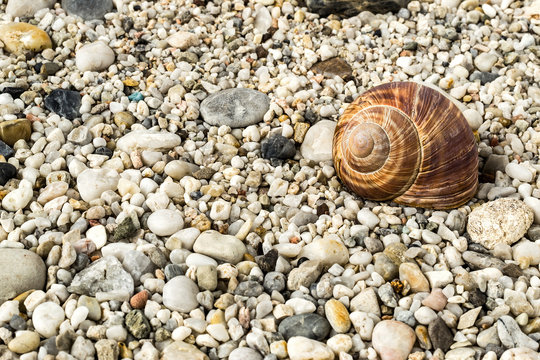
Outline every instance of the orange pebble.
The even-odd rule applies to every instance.
[[[130,301],[130,305],[135,309],[143,309],[148,299],[148,292],[145,290],[143,290],[131,297]]]

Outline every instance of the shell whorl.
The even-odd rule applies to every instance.
[[[334,164],[338,175],[349,188],[364,198],[382,201],[393,199],[397,202],[415,206],[442,208],[449,208],[458,206],[470,199],[476,190],[478,161],[475,141],[471,131],[460,110],[444,95],[433,89],[414,82],[399,82],[381,85],[366,92],[357,98],[347,109],[337,124],[333,142],[333,154]]]

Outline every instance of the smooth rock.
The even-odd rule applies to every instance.
[[[474,64],[478,69],[479,70],[484,72],[488,72],[492,70],[492,68],[497,61],[498,60],[498,56],[492,53],[482,53],[480,54],[474,58]]]
[[[295,156],[296,152],[295,145],[293,141],[281,135],[277,134],[265,139],[261,143],[261,154],[263,158],[268,159],[291,159]]]
[[[310,127],[305,136],[302,144],[300,148],[301,155],[306,159],[319,163],[320,162],[328,161],[332,160],[332,142],[335,129],[337,123],[329,120],[322,120]]]
[[[162,354],[161,360],[209,360],[208,356],[201,351],[195,346],[181,341],[176,341],[164,347]]]
[[[300,253],[299,257],[305,257],[311,260],[318,260],[324,266],[329,266],[336,264],[345,265],[349,259],[349,253],[347,247],[335,236],[330,235],[324,238],[320,238],[303,247],[302,251]]]
[[[261,354],[257,351],[253,349],[245,347],[241,347],[233,350],[229,355],[229,356],[228,360],[263,360],[263,358]]]
[[[330,323],[323,317],[317,314],[311,313],[307,314],[293,315],[282,320],[278,329],[279,333],[287,340],[291,338],[291,337],[300,336],[311,339],[318,340],[322,340],[327,336],[331,329]]]
[[[520,347],[521,348],[508,349],[501,355],[500,360],[540,360],[540,355],[538,352],[528,348]]]
[[[516,348],[525,347],[537,351],[539,347],[539,343],[528,336],[522,332],[516,320],[511,317],[507,315],[502,315],[497,321],[497,332],[500,340],[503,345],[509,348]]]
[[[113,0],[94,0],[91,2],[84,0],[61,0],[62,7],[68,14],[72,15],[79,16],[85,20],[102,19],[106,13],[111,12],[113,7]]]
[[[135,150],[146,151],[160,151],[160,152],[169,150],[181,144],[181,139],[178,135],[171,133],[146,130],[135,130],[137,131],[132,131],[117,140],[116,145],[117,149],[126,152],[128,154]]]
[[[350,309],[353,311],[360,311],[373,314],[379,317],[381,316],[380,310],[376,293],[373,288],[370,287],[363,290],[351,300],[350,305]]]
[[[524,240],[512,247],[513,259],[519,263],[522,269],[525,269],[532,265],[533,266],[537,266],[540,262],[540,243]]]
[[[233,88],[220,91],[209,96],[203,100],[200,106],[200,112],[203,118],[208,124],[216,126],[226,125],[232,128],[246,127],[261,122],[270,105],[270,100],[266,94],[255,90],[244,88]]]
[[[15,120],[8,120],[0,122],[0,139],[8,145],[13,146],[18,140],[22,139],[28,141],[32,133],[32,128],[31,121],[27,119],[17,119]]]
[[[47,8],[51,8],[57,0],[9,0],[6,7],[6,13],[14,17],[33,17],[36,12],[42,9]]]
[[[288,353],[290,360],[334,360],[334,353],[328,346],[321,342],[310,339],[301,336],[297,336],[289,339],[287,343],[287,347]]]
[[[147,224],[150,231],[159,236],[169,236],[175,233],[183,228],[184,222],[181,214],[179,211],[166,209],[160,209],[155,211],[148,217]]]
[[[345,333],[350,329],[351,323],[349,316],[349,312],[343,303],[335,299],[331,299],[327,301],[324,308],[326,317],[330,324],[333,329],[338,333]]]
[[[517,241],[525,234],[532,223],[534,215],[532,210],[523,201],[509,198],[503,198],[488,202],[474,209],[469,216],[468,221],[467,230],[473,242],[478,243],[488,249],[492,249],[499,243],[510,245]]]
[[[407,325],[401,322],[393,320],[383,320],[376,325],[373,331],[372,340],[372,345],[379,355],[382,360],[406,360],[416,339],[414,331]]]
[[[63,89],[54,89],[44,100],[44,104],[46,109],[70,120],[80,117],[79,110],[81,106],[81,97],[80,92]]]
[[[123,269],[122,265],[116,257],[110,256],[104,256],[87,267],[75,275],[71,284],[68,288],[68,291],[78,294],[84,295],[93,296],[100,292],[124,292],[129,296],[134,292],[134,283],[133,279],[129,273]]]
[[[76,66],[81,71],[100,71],[105,70],[115,62],[115,53],[107,44],[102,41],[97,41],[86,45],[85,45],[78,49],[76,53]]]
[[[465,329],[473,326],[482,308],[481,306],[478,307],[473,309],[466,312],[460,316],[459,321],[457,327],[458,330]]]
[[[8,349],[18,354],[22,354],[30,352],[36,350],[39,345],[40,341],[40,337],[36,332],[30,331],[21,331],[16,333],[16,337],[10,341],[9,341],[8,345]]]
[[[331,78],[334,76],[338,76],[344,78],[351,76],[353,71],[351,66],[343,59],[338,57],[335,57],[330,59],[316,63],[311,68],[312,71],[323,74],[325,76]]]
[[[434,288],[428,297],[427,297],[423,300],[422,301],[422,305],[427,306],[432,309],[436,311],[442,311],[445,307],[447,303],[447,298],[444,294],[442,290],[439,288]]]
[[[120,178],[117,172],[111,169],[86,169],[77,176],[77,188],[82,199],[87,202],[97,199],[106,191],[111,190],[116,190]]]
[[[45,285],[45,279],[47,274],[47,270],[43,261],[37,254],[28,250],[20,249],[0,248],[0,284],[3,284],[0,288],[0,304],[28,290],[41,290]]]
[[[196,296],[199,291],[198,287],[192,280],[185,276],[176,276],[166,283],[163,289],[163,304],[171,310],[187,313],[194,309],[199,305]]]
[[[32,199],[33,194],[32,187],[32,183],[24,178],[19,184],[19,186],[17,189],[10,192],[2,199],[2,207],[6,210],[14,212],[25,208]]]
[[[199,235],[193,246],[193,250],[198,253],[209,256],[217,260],[234,264],[236,264],[242,260],[244,255],[246,252],[246,248],[242,241],[231,235],[225,235],[213,230],[207,230]]]
[[[32,323],[36,331],[43,337],[48,338],[57,335],[57,331],[60,324],[64,321],[65,317],[64,311],[61,306],[53,302],[49,301],[40,304],[35,308],[32,314]]]
[[[434,349],[438,348],[446,352],[454,342],[454,336],[452,332],[441,318],[438,317],[428,325],[428,334]]]
[[[415,263],[402,263],[399,268],[399,276],[400,280],[404,280],[408,282],[411,288],[411,292],[429,292],[430,290],[429,282],[420,269]]]
[[[47,48],[52,48],[52,41],[47,33],[36,26],[22,22],[17,23],[10,23],[0,26],[0,39],[4,44],[4,49],[11,53],[18,54],[22,54],[28,51],[39,52]]]

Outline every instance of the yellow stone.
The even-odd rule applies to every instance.
[[[341,302],[335,299],[331,299],[325,303],[325,311],[327,319],[334,330],[338,333],[345,333],[350,329],[351,323],[348,310]]]
[[[118,345],[120,358],[125,359],[129,359],[133,358],[133,354],[132,350],[127,347],[125,343],[121,342],[119,342]]]
[[[126,86],[130,87],[134,87],[138,85],[139,83],[139,82],[133,79],[128,77],[128,78],[123,81],[123,84]]]
[[[31,51],[38,52],[53,46],[50,38],[46,32],[33,25],[26,23],[8,23],[0,27],[0,39],[4,44],[6,50],[12,53],[20,54],[26,51]]]
[[[224,324],[225,322],[225,318],[224,313],[222,310],[218,309],[213,313],[211,318],[210,319],[210,324]]]
[[[279,340],[281,341],[276,341],[270,344],[270,352],[278,357],[279,359],[283,359],[287,358],[288,354],[287,349],[287,344],[285,340]]]
[[[13,146],[19,139],[29,140],[31,135],[32,131],[31,121],[27,119],[18,119],[14,120],[11,120],[0,122],[0,139],[8,145]]]

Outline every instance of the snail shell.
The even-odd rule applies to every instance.
[[[391,200],[406,205],[430,208],[446,209],[458,207],[472,198],[478,185],[478,153],[473,133],[459,108],[444,94],[428,86],[413,82],[394,82],[375,87],[360,95],[346,110],[337,124],[333,139],[333,158],[336,172],[347,187],[364,198],[380,201]]]

